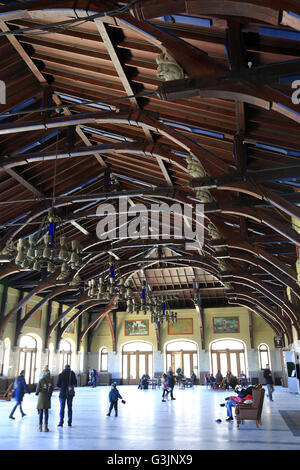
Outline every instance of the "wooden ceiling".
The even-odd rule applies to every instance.
[[[195,0],[177,1],[142,0],[134,2],[61,1],[35,0],[26,2],[0,2],[0,78],[6,84],[6,104],[0,105],[0,134],[1,156],[0,183],[0,246],[36,231],[54,199],[60,216],[64,219],[63,230],[69,240],[77,238],[84,248],[86,263],[79,275],[84,280],[99,276],[107,266],[109,251],[114,254],[119,275],[132,275],[136,288],[140,287],[139,270],[145,273],[152,291],[171,291],[175,308],[191,306],[196,291],[201,294],[202,306],[241,304],[262,316],[280,335],[283,331],[291,340],[291,325],[300,331],[298,300],[300,296],[296,270],[297,252],[300,236],[292,223],[291,215],[298,225],[300,219],[299,108],[292,100],[292,82],[300,78],[299,42],[300,10],[299,1],[235,1],[217,0],[209,3]],[[178,201],[195,205],[201,201],[196,196],[199,187],[209,190],[213,200],[205,205],[205,242],[201,250],[195,252],[170,239],[116,240],[111,244],[98,240],[96,211],[100,202],[109,201],[118,209],[119,196],[129,195],[131,204]],[[49,295],[53,286],[46,274],[20,269],[13,264],[2,263],[1,277],[11,285],[27,292],[34,288],[41,295]],[[164,81],[157,76],[157,57],[163,53],[182,68],[185,79]],[[196,180],[188,171],[187,156],[201,162],[207,176]],[[58,294],[56,300],[73,303],[83,294],[83,287]],[[209,227],[212,222],[220,235],[212,239]],[[292,291],[289,301],[286,293],[288,286]],[[221,270],[220,259],[227,263]]]

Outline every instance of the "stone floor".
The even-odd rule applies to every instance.
[[[73,427],[57,428],[59,408],[58,391],[53,394],[49,420],[50,433],[38,432],[38,417],[36,409],[37,397],[33,394],[24,396],[23,408],[26,415],[23,419],[17,409],[14,422],[7,417],[15,402],[0,401],[0,450],[167,450],[300,450],[299,421],[295,422],[291,419],[293,412],[300,410],[300,396],[289,393],[287,389],[276,387],[273,403],[265,398],[261,429],[256,429],[255,422],[249,421],[237,428],[236,422],[226,422],[226,409],[219,406],[229,394],[225,391],[212,391],[203,386],[197,386],[193,389],[180,390],[176,388],[174,394],[177,400],[161,403],[161,389],[139,391],[136,386],[118,386],[119,390],[127,404],[119,404],[119,417],[107,417],[109,386],[93,388],[86,387],[77,388],[73,408]],[[215,422],[219,417],[222,423]],[[290,419],[283,419],[286,414]]]

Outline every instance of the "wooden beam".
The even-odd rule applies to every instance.
[[[39,82],[42,84],[48,85],[47,81],[31,59],[17,39],[17,37],[13,35],[6,35],[7,38],[23,60],[29,68],[33,73]],[[0,21],[0,28],[3,32],[7,32],[10,31],[4,21]]]

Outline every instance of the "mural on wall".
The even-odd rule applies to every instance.
[[[39,309],[30,317],[26,324],[26,326],[33,328],[41,328],[42,309]],[[25,314],[25,315],[35,306],[26,305]]]
[[[213,317],[213,329],[214,333],[239,333],[239,318],[237,317]]]
[[[177,323],[173,324],[174,323],[169,323],[168,326],[168,334],[171,335],[180,335],[193,334],[193,319],[191,318],[180,318],[182,319],[177,319]]]
[[[133,320],[135,321],[129,320],[130,321],[125,320],[125,336],[132,336],[149,335],[149,321],[147,320]]]
[[[75,321],[69,325],[65,331],[65,333],[75,334]],[[73,317],[72,312],[65,317],[64,318],[62,322],[62,326],[63,326]]]

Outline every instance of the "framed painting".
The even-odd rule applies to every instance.
[[[193,319],[191,318],[181,318],[177,320],[177,323],[169,323],[168,326],[168,334],[171,335],[186,335],[193,334]]]
[[[149,335],[149,320],[125,320],[125,336],[136,336]]]
[[[238,333],[240,332],[239,325],[239,317],[213,317],[213,329],[214,333]]]
[[[30,317],[26,324],[26,326],[33,328],[41,328],[42,309],[39,309]],[[35,306],[30,305],[26,305],[25,314],[25,315]]]

